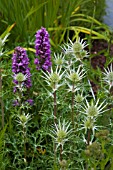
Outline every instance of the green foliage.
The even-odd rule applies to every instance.
[[[1,130],[0,131],[0,166],[1,170],[5,170],[5,169],[4,166],[5,168],[4,154],[5,140],[5,133],[7,126],[6,126]]]
[[[103,170],[108,168],[113,169],[113,117],[112,113],[113,109],[113,100],[112,83],[113,79],[109,78],[108,73],[113,71],[112,68],[107,70],[106,75],[104,71],[99,68],[94,69],[91,64],[91,59],[98,54],[89,55],[88,52],[84,53],[88,47],[86,43],[79,38],[79,34],[84,33],[89,36],[84,37],[89,41],[90,50],[92,45],[91,42],[92,39],[103,39],[110,43],[110,32],[108,28],[99,21],[92,17],[93,16],[90,12],[86,14],[80,13],[79,9],[81,10],[90,0],[85,1],[81,0],[63,1],[58,0],[22,1],[20,0],[15,2],[12,0],[7,2],[3,0],[0,7],[5,19],[1,21],[6,24],[17,22],[11,26],[2,34],[1,39],[3,40],[14,26],[12,34],[14,36],[10,41],[23,42],[25,39],[30,41],[22,43],[22,46],[26,47],[30,61],[30,65],[32,77],[32,86],[29,91],[27,89],[26,94],[13,93],[13,87],[11,66],[11,55],[13,51],[6,51],[3,43],[3,51],[4,53],[1,58],[1,63],[2,69],[1,73],[2,91],[2,98],[4,105],[4,111],[5,115],[4,119],[7,126],[0,133],[0,166],[1,170],[23,170],[38,170],[60,170],[81,170],[86,169]],[[48,28],[48,29],[51,34],[51,43],[53,46],[57,46],[70,37],[71,37],[67,44],[63,44],[59,50],[59,54],[53,54],[54,52],[52,47],[52,68],[50,73],[42,71],[37,71],[34,64],[35,52],[34,48],[29,47],[34,45],[34,36],[32,41],[28,38],[42,25]],[[34,102],[33,106],[20,102],[20,106],[12,106],[15,97],[26,101],[26,95],[30,97]],[[106,55],[106,68],[112,61],[108,49],[108,52],[104,51],[100,51],[99,54]],[[23,85],[24,78],[21,72],[17,76],[22,86],[20,93],[24,90]],[[95,93],[92,87],[91,82],[95,83],[98,87]],[[10,8],[14,9],[8,17],[8,12]],[[21,15],[17,15],[22,11]],[[0,116],[0,121],[3,119]],[[69,36],[71,31],[72,35]],[[6,4],[6,10],[4,7]],[[49,10],[53,8],[55,10]]]
[[[16,42],[26,42],[27,45],[31,45],[32,37],[37,30],[42,26],[47,27],[51,35],[51,43],[54,47],[57,44],[61,44],[66,38],[66,42],[68,40],[68,36],[70,35],[72,31],[78,31],[78,29],[81,33],[83,29],[85,33],[91,32],[90,28],[90,24],[89,27],[85,29],[88,25],[86,22],[90,23],[92,21],[88,18],[82,18],[83,23],[82,21],[81,23],[81,16],[77,16],[76,14],[78,13],[82,14],[86,16],[91,16],[92,18],[93,14],[94,2],[91,1],[93,0],[85,0],[87,1],[81,0],[72,0],[70,1],[66,0],[59,1],[61,0],[36,0],[38,1],[33,0],[29,0],[29,1],[25,0],[21,0],[15,1],[16,0],[11,0],[7,2],[7,0],[3,0],[5,1],[1,1],[0,9],[1,13],[1,24],[2,26],[0,30],[1,32],[7,26],[12,24],[15,23],[15,27],[12,32],[11,39],[13,43]],[[100,12],[97,11],[101,9],[97,6],[100,5],[100,0],[98,3],[97,0],[95,5],[96,9],[95,19],[96,17],[96,19],[100,18]],[[98,33],[93,31],[92,35],[94,32],[94,35]],[[73,18],[73,22],[72,24],[72,19],[70,18]],[[102,24],[102,27],[98,29],[100,29],[104,26]],[[104,38],[101,35],[100,38]],[[93,6],[91,7],[89,9],[89,6]],[[98,21],[95,20],[97,24]],[[100,24],[96,26],[99,27]],[[74,27],[69,27],[72,26]]]

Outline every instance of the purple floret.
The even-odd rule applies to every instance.
[[[35,59],[34,62],[36,65],[36,69],[39,70],[41,69],[45,71],[49,71],[50,73],[51,64],[52,66],[51,59],[51,53],[50,46],[49,35],[45,28],[42,27],[40,30],[38,30],[35,36],[36,38],[35,42],[36,56],[39,57]]]
[[[27,76],[26,80],[23,82],[23,84],[26,88],[30,88],[32,84],[31,83],[31,79],[30,79],[31,77],[30,68],[28,67],[29,63],[29,59],[27,55],[26,50],[23,48],[18,46],[18,47],[15,48],[14,51],[12,59],[12,70],[14,77],[19,73],[23,73],[22,74]],[[18,81],[14,79],[13,81],[17,86],[18,82]],[[16,92],[16,88],[14,91]]]

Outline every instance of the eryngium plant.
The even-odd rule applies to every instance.
[[[59,119],[58,124],[56,124],[53,126],[53,130],[51,130],[51,134],[50,134],[54,140],[57,145],[57,149],[61,144],[63,148],[63,145],[64,147],[65,142],[70,141],[68,140],[72,137],[72,133],[73,129],[69,129],[71,123],[67,122],[66,123],[64,119],[62,124],[60,120]]]

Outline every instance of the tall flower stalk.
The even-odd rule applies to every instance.
[[[96,121],[99,115],[100,116],[103,112],[107,111],[103,109],[105,108],[107,104],[106,105],[104,100],[102,103],[99,103],[99,98],[94,104],[93,100],[90,104],[87,100],[86,98],[86,105],[84,104],[85,105],[81,108],[84,110],[81,111],[79,111],[85,115],[85,121],[84,119],[83,124],[80,125],[84,126],[80,129],[85,129],[85,134],[87,134],[87,139],[85,140],[87,145],[89,145],[92,141],[95,134],[95,130],[99,129],[98,128],[97,124],[96,126]]]
[[[56,152],[59,146],[60,148],[60,163],[62,163],[63,159],[63,148],[65,143],[69,141],[69,140],[72,136],[72,131],[74,130],[70,129],[69,128],[71,123],[65,122],[65,120],[63,120],[62,124],[60,120],[59,119],[58,124],[55,124],[55,128],[54,126],[52,130],[51,129],[51,134],[50,134],[54,140],[54,141],[56,145]]]
[[[12,68],[13,76],[14,80],[13,81],[15,85],[14,88],[14,93],[17,93],[18,95],[17,99],[14,101],[14,105],[17,105],[21,106],[22,104],[22,98],[25,96],[23,95],[26,90],[30,88],[32,84],[31,83],[31,76],[30,69],[28,65],[29,65],[29,59],[25,50],[23,49],[25,48],[20,47],[16,47],[14,50],[13,56],[12,59]]]
[[[50,73],[51,65],[52,65],[51,60],[51,53],[50,46],[49,35],[45,28],[42,27],[40,30],[38,30],[35,36],[36,36],[35,44],[36,54],[37,58],[34,61],[34,62],[36,65],[36,69],[38,70],[49,71]]]
[[[51,87],[53,95],[54,107],[53,111],[54,109],[53,115],[54,113],[54,121],[56,124],[57,114],[57,92],[58,88],[63,84],[58,83],[60,82],[65,71],[61,73],[61,67],[60,70],[57,66],[55,71],[54,72],[51,66],[51,72],[46,72],[46,73],[43,71],[44,76],[42,76],[45,80],[47,83],[49,87]]]
[[[75,98],[75,92],[80,89],[77,87],[80,82],[84,76],[85,74],[85,72],[83,68],[81,70],[81,66],[79,66],[77,70],[77,71],[74,69],[70,69],[69,72],[68,71],[66,78],[68,79],[67,83],[69,88],[68,92],[69,90],[72,94],[71,101],[71,119],[73,127],[74,129],[74,112]]]

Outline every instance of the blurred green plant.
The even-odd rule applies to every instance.
[[[92,30],[92,35],[95,35],[94,39],[95,38],[104,39],[108,40],[108,36],[104,34],[107,34],[108,30],[105,26],[98,21],[96,20],[98,18],[96,14],[95,15],[95,20],[94,18],[93,18],[89,16],[93,16],[93,10],[94,2],[91,0],[85,0],[87,1],[81,0],[70,0],[72,1],[66,0],[67,1],[62,0],[62,1],[58,0],[54,1],[55,0],[28,0],[30,1],[24,0],[19,0],[17,1],[13,0],[9,0],[11,1],[3,0],[5,1],[1,1],[0,9],[1,13],[0,17],[1,19],[0,23],[2,26],[0,29],[1,32],[7,26],[13,23],[15,23],[15,27],[12,32],[11,40],[14,44],[14,42],[18,42],[20,43],[26,41],[26,45],[33,45],[32,38],[32,37],[37,30],[42,26],[46,27],[49,31],[51,35],[51,44],[56,47],[56,43],[60,45],[65,39],[67,41],[70,34],[71,34],[73,41],[76,36],[77,32],[82,32],[87,34],[91,34],[90,26],[89,22],[90,24],[92,21],[96,24],[94,30]],[[100,2],[96,3],[95,4],[96,8],[96,12],[101,9],[98,7],[99,3]],[[102,35],[98,33],[101,28],[105,30],[103,35]],[[89,8],[89,4],[92,5],[92,8]],[[89,9],[91,9],[90,11],[89,13]],[[100,13],[99,11],[99,15],[100,17]]]

